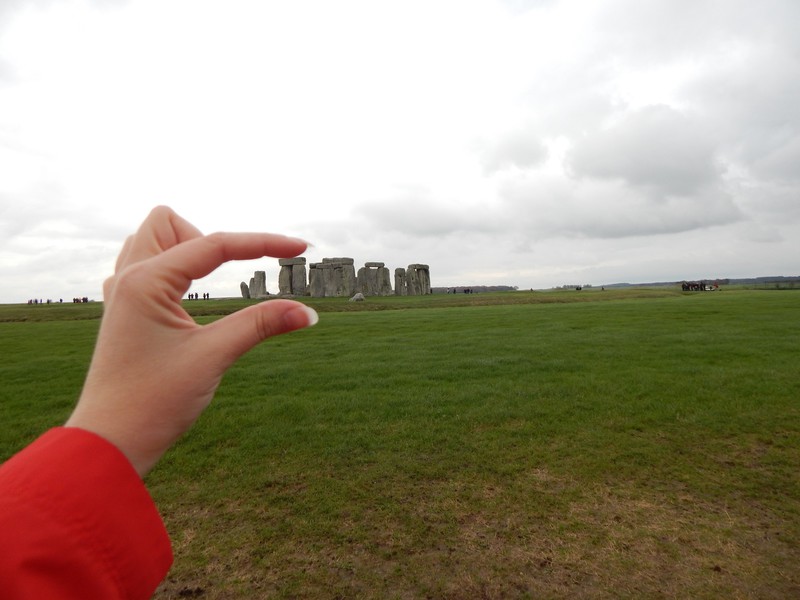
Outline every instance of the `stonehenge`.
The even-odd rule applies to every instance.
[[[297,296],[302,296],[306,295],[306,258],[301,257],[289,258],[279,259],[279,264],[281,268],[279,275],[279,294],[286,296],[290,295]]]
[[[250,280],[249,284],[242,282],[240,284],[240,291],[243,298],[247,299],[251,298],[256,299],[262,299],[267,297],[268,293],[266,287],[266,271],[255,271],[253,276]]]
[[[266,271],[255,271],[254,276],[251,280],[249,288],[250,293],[250,297],[255,299],[267,297],[266,280]]]
[[[431,294],[431,285],[430,280],[429,265],[423,264],[410,264],[407,269],[399,268],[395,269],[395,295],[424,295]]]
[[[394,277],[395,289],[395,295],[408,295],[406,273],[406,269],[402,268],[396,268]]]
[[[358,293],[364,297],[397,295],[410,296],[431,294],[429,266],[425,264],[411,264],[406,268],[397,268],[394,272],[394,291],[389,271],[384,262],[367,262],[356,272],[353,258],[345,257],[323,258],[321,262],[308,264],[308,272],[306,268],[306,258],[296,258],[279,259],[280,270],[278,279],[279,295],[284,296],[341,297],[351,298]],[[241,293],[244,298],[265,298],[268,294],[266,287],[266,275],[264,271],[256,271],[249,284],[241,283]]]
[[[309,279],[310,297],[351,297],[357,290],[357,284],[354,266],[354,259],[345,257],[337,258],[323,258],[322,262],[310,264],[309,273]]]
[[[389,277],[389,271],[383,262],[367,262],[364,267],[360,268],[358,272],[356,285],[357,291],[362,293],[365,296],[387,296],[392,294],[392,289]]]

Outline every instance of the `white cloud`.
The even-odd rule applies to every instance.
[[[492,273],[524,288],[563,284],[562,274],[584,280],[681,279],[689,268],[701,267],[731,276],[791,270],[798,251],[800,128],[800,45],[795,30],[800,4],[790,1],[699,0],[693,3],[571,0],[369,1],[270,3],[242,0],[222,4],[203,0],[142,0],[114,3],[68,0],[0,3],[0,206],[2,301],[26,300],[31,281],[82,281],[96,297],[119,244],[156,203],[168,203],[204,230],[275,229],[313,239],[319,252],[402,266],[411,262],[430,263],[435,283],[478,284]],[[238,282],[250,278],[255,264],[229,265],[201,285],[238,294]],[[705,261],[674,249],[694,245],[715,250]]]
[[[650,106],[626,113],[620,120],[607,128],[587,135],[577,140],[568,160],[573,172],[579,177],[584,175],[604,179],[619,179],[631,185],[660,194],[690,194],[718,181],[721,170],[715,159],[715,143],[701,122],[666,106]]]

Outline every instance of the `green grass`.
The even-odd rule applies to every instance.
[[[244,356],[227,375],[211,408],[147,478],[173,539],[177,562],[156,598],[195,596],[206,598],[487,598],[792,597],[800,595],[800,295],[790,291],[731,291],[687,295],[667,289],[627,289],[370,299],[362,305],[338,299],[306,300],[323,314],[317,327],[271,340]],[[0,345],[4,383],[0,405],[0,454],[5,457],[66,416],[80,388],[98,323],[96,307],[78,306],[49,321],[51,307],[0,307]],[[247,303],[242,300],[186,303],[202,323]]]

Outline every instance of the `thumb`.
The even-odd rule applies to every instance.
[[[301,303],[289,300],[270,300],[241,310],[203,327],[203,343],[207,351],[213,352],[221,363],[222,370],[226,369],[236,361],[239,357],[259,343],[270,337],[308,327],[317,323],[319,318],[315,310]]]

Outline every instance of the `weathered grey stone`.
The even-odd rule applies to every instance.
[[[244,282],[240,282],[240,290],[243,298],[248,299],[250,298],[250,294],[248,285]]]
[[[366,296],[383,296],[392,294],[392,290],[389,271],[384,265],[386,263],[374,262],[367,262],[364,267],[359,269],[356,280],[356,291],[363,293]]]
[[[279,274],[279,291],[281,295],[288,295],[299,296],[306,295],[308,291],[308,287],[306,281],[306,257],[297,257],[295,258],[279,259],[279,263],[281,267]]]
[[[364,295],[363,294],[359,292],[352,296],[349,301],[353,302],[364,301],[365,299]]]
[[[323,258],[323,263],[340,263],[344,265],[354,265],[354,259],[347,257],[335,257],[331,258]]]
[[[251,280],[250,289],[249,288],[251,298],[261,299],[266,297],[268,295],[266,287],[266,275],[265,271],[255,271],[254,276]]]
[[[342,263],[341,272],[341,295],[345,297],[353,295],[356,290],[356,272],[351,258],[349,263]]]
[[[374,296],[374,285],[371,285],[371,277],[370,273],[375,271],[366,267],[360,267],[357,273],[357,283],[356,287],[357,291],[367,296]]]
[[[421,295],[421,283],[419,280],[419,274],[417,270],[413,268],[413,265],[409,265],[406,271],[407,291],[407,295],[414,296]]]
[[[282,258],[278,261],[280,266],[306,265],[306,257],[295,257],[293,258]]]
[[[279,287],[279,293],[282,295],[292,295],[292,265],[283,265],[280,270],[278,283]]]
[[[301,295],[306,295],[306,290],[307,286],[306,281],[306,272],[305,259],[303,259],[303,264],[297,263],[292,266],[292,281],[291,279],[292,294],[300,296]]]
[[[314,297],[351,297],[356,290],[356,277],[352,258],[324,258],[322,263],[311,263],[309,271],[309,294]]]
[[[430,278],[428,265],[420,264],[410,264],[406,271],[406,279],[407,295],[425,295],[431,293]]]
[[[312,297],[324,297],[324,278],[321,271],[327,266],[322,263],[313,263],[309,265],[309,292]]]
[[[406,270],[403,268],[396,268],[394,277],[395,281],[395,286],[394,291],[395,295],[404,296],[408,294],[406,283]]]
[[[392,288],[389,269],[385,267],[381,267],[377,269],[377,277],[378,295],[383,296],[387,296],[392,295]]]

